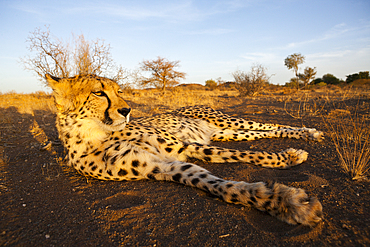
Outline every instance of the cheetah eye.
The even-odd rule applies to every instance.
[[[119,88],[117,92],[120,94],[124,92],[120,89]]]
[[[100,97],[100,96],[104,96],[106,94],[102,91],[98,91],[96,92],[92,92],[93,94]]]

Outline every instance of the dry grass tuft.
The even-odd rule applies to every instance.
[[[329,134],[333,142],[338,155],[340,159],[340,165],[352,178],[354,180],[366,179],[369,175],[370,171],[370,132],[368,120],[365,116],[361,116],[356,113],[346,117],[340,121],[336,121],[328,117],[323,119],[329,130]]]
[[[315,97],[313,97],[314,94],[310,92],[305,92],[304,94],[297,98],[292,97],[294,96],[289,96],[285,101],[284,105],[284,109],[287,114],[294,118],[301,119],[306,116],[315,116],[321,112],[324,108],[326,104],[326,102]]]

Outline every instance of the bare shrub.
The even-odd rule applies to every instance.
[[[263,66],[260,64],[256,64],[251,67],[251,71],[250,72],[236,71],[232,74],[236,83],[240,96],[254,96],[258,94],[269,82],[269,79],[272,77],[267,75],[267,69]]]
[[[80,74],[93,74],[114,79],[120,84],[128,75],[127,71],[120,66],[116,65],[111,55],[111,48],[109,44],[105,44],[104,40],[98,39],[94,41],[87,41],[83,34],[75,36],[72,43],[63,41],[52,36],[48,27],[45,30],[38,28],[30,34],[26,41],[30,45],[27,47],[31,54],[20,59],[23,64],[25,69],[35,72],[41,82],[46,83],[44,78],[45,74],[50,74],[57,77],[68,77]]]

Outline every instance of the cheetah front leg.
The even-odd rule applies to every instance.
[[[281,220],[291,224],[301,224],[313,227],[322,220],[322,204],[315,198],[309,198],[304,190],[291,187],[276,183],[266,184],[262,182],[254,183],[240,182],[221,179],[213,175],[208,171],[194,164],[179,161],[165,162],[167,161],[156,162],[153,171],[147,174],[147,178],[151,179],[160,180],[172,181],[199,188],[212,194],[220,198],[229,203],[240,204],[257,208],[258,210],[265,211]]]
[[[305,150],[298,150],[291,148],[284,151],[278,153],[274,153],[258,151],[241,151],[232,149],[228,149],[214,146],[200,144],[196,143],[186,144],[176,152],[180,153],[181,152],[180,156],[185,157],[185,158],[180,158],[180,160],[186,160],[186,157],[196,158],[207,162],[218,163],[242,162],[258,166],[269,168],[278,168],[283,169],[300,164],[307,160],[308,154]]]

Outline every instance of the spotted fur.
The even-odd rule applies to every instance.
[[[53,89],[57,110],[57,126],[60,138],[68,152],[69,164],[83,175],[105,180],[131,180],[148,179],[172,181],[199,188],[215,195],[227,202],[251,206],[269,213],[290,224],[301,224],[313,226],[322,220],[322,206],[316,198],[309,198],[303,190],[276,183],[267,184],[263,182],[253,183],[226,180],[213,175],[202,167],[187,162],[191,157],[208,162],[242,162],[267,168],[286,168],[300,164],[307,159],[307,152],[290,148],[278,153],[259,151],[242,151],[211,146],[210,141],[245,141],[266,138],[285,137],[318,140],[322,139],[322,133],[314,129],[304,128],[297,128],[272,124],[263,124],[232,117],[210,108],[198,107],[182,108],[169,114],[165,114],[148,118],[142,118],[129,121],[131,109],[123,99],[119,86],[112,80],[95,76],[80,76],[59,79],[46,74],[47,83]]]

